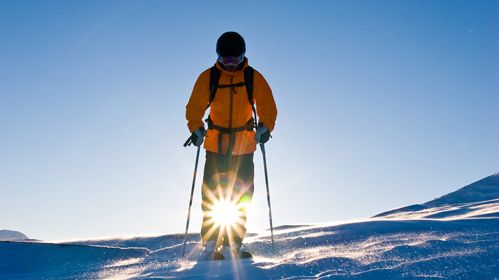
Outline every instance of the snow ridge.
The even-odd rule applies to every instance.
[[[448,194],[422,204],[416,204],[388,211],[375,215],[374,218],[391,218],[400,219],[423,218],[438,218],[457,219],[488,216],[493,217],[499,217],[499,173],[497,173],[475,182]]]
[[[0,241],[16,241],[27,240],[28,238],[26,235],[18,231],[6,230],[0,230]]]

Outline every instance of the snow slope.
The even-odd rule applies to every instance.
[[[276,252],[272,251],[268,232],[251,235],[245,240],[247,249],[255,253],[254,260],[226,261],[196,261],[199,251],[198,234],[189,235],[187,259],[181,258],[183,235],[170,235],[155,237],[81,241],[70,244],[58,244],[27,242],[0,242],[0,279],[139,279],[143,278],[158,279],[176,278],[193,279],[315,279],[320,278],[343,279],[499,279],[499,240],[498,173],[443,197],[417,206],[412,206],[386,212],[369,219],[346,223],[299,226],[282,226],[275,229]]]
[[[499,172],[466,186],[456,191],[422,204],[418,204],[404,207],[379,214],[373,217],[395,218],[397,219],[404,218],[441,218],[452,219],[472,217],[492,217],[499,218],[497,214],[499,209]]]
[[[0,230],[0,241],[14,241],[27,240],[28,238],[26,235],[18,231],[6,230]]]

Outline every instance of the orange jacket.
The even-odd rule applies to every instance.
[[[215,97],[210,106],[210,117],[214,124],[226,128],[237,128],[245,126],[252,117],[252,108],[249,102],[245,86],[232,88],[228,87],[222,88],[218,88]],[[204,127],[203,119],[209,101],[210,93],[209,85],[210,83],[210,68],[200,74],[195,84],[190,98],[186,108],[186,116],[188,128],[192,133],[196,128]],[[264,124],[271,132],[274,128],[275,122],[277,115],[277,110],[271,89],[262,75],[255,70],[254,72],[253,91],[254,102],[257,108],[258,122]],[[253,153],[256,149],[256,142],[254,138],[255,131],[244,130],[236,133],[232,153],[234,155],[239,155]],[[244,68],[235,72],[226,71],[217,62],[216,66],[221,72],[220,74],[219,85],[226,85],[244,82],[244,70],[248,65],[248,61],[246,58],[244,64]],[[204,146],[207,151],[218,153],[219,148],[219,131],[215,129],[208,129]],[[229,146],[229,134],[222,133],[221,139],[222,154],[227,154],[227,150]]]

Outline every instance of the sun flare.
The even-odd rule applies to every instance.
[[[239,246],[246,233],[245,225],[247,220],[246,213],[248,208],[251,203],[252,186],[237,178],[236,174],[219,173],[209,185],[203,186],[203,216],[202,235],[203,241],[215,240],[218,246]]]
[[[225,199],[226,200],[221,200],[216,202],[213,206],[212,211],[211,209],[210,215],[213,219],[216,225],[223,227],[228,228],[234,225],[238,220],[240,216],[240,211],[239,206],[229,200]]]

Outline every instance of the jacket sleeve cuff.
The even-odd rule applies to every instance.
[[[272,132],[274,128],[275,124],[275,123],[267,121],[267,122],[264,120],[262,120],[258,123],[261,123],[266,127],[268,128],[270,132]]]
[[[201,121],[197,121],[199,122],[188,122],[188,127],[190,132],[193,133],[197,128],[202,127],[204,128],[204,123]]]

